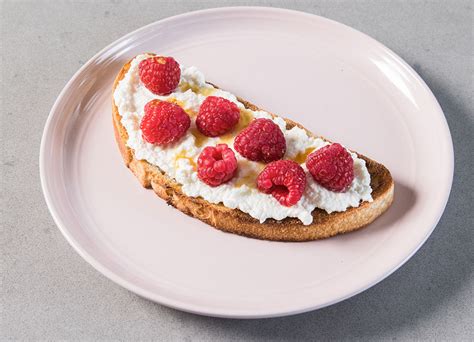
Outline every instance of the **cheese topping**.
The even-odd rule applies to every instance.
[[[264,110],[253,111],[244,107],[233,94],[216,88],[206,83],[204,75],[195,67],[181,67],[181,78],[178,88],[168,96],[160,96],[152,93],[139,81],[138,64],[150,55],[143,54],[134,58],[127,73],[117,86],[113,96],[121,118],[121,122],[128,134],[127,146],[133,149],[137,160],[145,160],[159,168],[181,185],[181,189],[184,194],[191,197],[201,197],[211,203],[221,203],[229,208],[241,210],[262,222],[270,218],[281,220],[287,217],[297,217],[305,226],[313,221],[312,212],[317,207],[329,213],[343,211],[350,207],[358,207],[362,201],[372,201],[370,182],[370,175],[363,159],[358,158],[355,153],[350,152],[354,162],[354,179],[349,189],[343,193],[333,192],[324,188],[314,181],[304,163],[309,153],[329,144],[325,139],[309,137],[305,131],[297,126],[286,130],[286,123],[281,117],[274,118]],[[261,193],[256,187],[256,178],[265,165],[247,160],[234,150],[238,163],[238,174],[229,182],[216,187],[211,187],[200,181],[197,175],[197,158],[204,147],[224,143],[233,149],[233,141],[238,131],[243,129],[255,118],[267,118],[273,120],[280,128],[285,136],[287,147],[284,159],[291,159],[301,164],[306,173],[307,183],[305,191],[299,202],[291,207],[282,206],[272,195]],[[165,146],[157,146],[144,141],[139,127],[145,104],[154,99],[177,102],[190,116],[192,124],[185,136],[173,145]],[[242,114],[236,129],[229,134],[214,138],[204,137],[197,129],[194,122],[200,106],[206,97],[211,95],[225,98],[237,104]]]

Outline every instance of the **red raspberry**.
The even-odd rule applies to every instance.
[[[190,126],[190,118],[186,112],[179,106],[173,103],[162,101],[156,99],[147,103],[144,108],[145,114],[141,121],[140,126],[142,133],[143,139],[148,142],[153,144],[162,145],[173,143],[183,137]]]
[[[240,110],[236,104],[224,98],[213,96],[209,96],[204,101],[200,107],[198,115],[196,119],[196,126],[203,135],[211,137],[215,137],[223,134],[229,131],[238,123],[240,116]]]
[[[219,144],[215,147],[209,146],[205,147],[198,158],[198,176],[200,180],[209,185],[214,187],[224,183],[232,179],[235,174],[237,167],[237,161],[234,152],[225,144]]]
[[[344,147],[337,143],[335,143],[321,148],[315,151],[308,156],[306,162],[306,166],[316,182],[329,190],[337,192],[346,192],[354,178],[354,162],[349,152]]]
[[[139,67],[139,74],[141,82],[153,93],[159,95],[167,95],[174,91],[179,84],[181,73],[179,65],[172,57],[155,56],[146,59],[140,62]]]
[[[302,167],[296,162],[289,160],[278,160],[267,165],[257,178],[257,186],[260,191],[271,194],[283,205],[289,207],[295,205],[301,198],[305,189],[306,183],[306,176]]]
[[[253,161],[262,161],[266,163],[277,160],[282,158],[286,150],[286,140],[280,128],[271,119],[261,119],[263,118],[252,121],[248,127],[238,134],[234,142],[234,149],[246,158]]]

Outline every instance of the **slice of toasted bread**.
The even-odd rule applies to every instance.
[[[223,231],[260,239],[279,241],[306,241],[327,238],[339,234],[353,231],[363,227],[370,223],[384,212],[392,204],[394,189],[394,184],[390,172],[381,164],[361,155],[358,156],[366,161],[366,165],[371,177],[371,182],[373,202],[362,202],[359,207],[349,208],[343,212],[334,212],[330,214],[318,208],[313,211],[313,222],[309,225],[303,225],[299,219],[290,217],[279,221],[272,219],[267,219],[264,223],[237,209],[230,209],[221,204],[213,204],[199,197],[188,197],[181,191],[181,187],[174,179],[170,178],[157,167],[143,160],[137,160],[134,156],[134,151],[127,146],[128,135],[126,130],[121,123],[121,117],[113,100],[113,120],[115,137],[126,166],[132,171],[144,187],[153,189],[156,194],[168,203],[184,213]],[[129,61],[121,70],[115,80],[113,90],[117,87],[118,83],[126,74],[130,66]],[[238,99],[245,107],[252,110],[259,110],[258,107],[238,97]],[[285,118],[288,130],[295,125],[305,129],[309,135],[315,136],[299,124]]]

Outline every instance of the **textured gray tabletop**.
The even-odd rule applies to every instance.
[[[168,340],[384,340],[473,340],[473,226],[474,152],[473,75],[473,1],[406,1],[396,2],[374,1],[267,1],[131,2],[116,0],[108,2],[1,1],[1,188],[1,316],[0,339],[37,340],[75,339]],[[454,182],[447,208],[437,228],[424,246],[409,262],[383,282],[355,297],[319,311],[283,318],[260,320],[231,320],[202,317],[173,310],[141,298],[111,282],[88,265],[68,244],[56,227],[45,205],[39,182],[38,155],[42,130],[50,108],[66,82],[81,65],[106,45],[132,30],[165,17],[201,8],[251,4],[292,8],[324,16],[344,23],[370,35],[395,51],[418,71],[437,97],[446,115],[453,137],[456,159]]]

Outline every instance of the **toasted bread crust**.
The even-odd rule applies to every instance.
[[[358,156],[365,160],[369,172],[371,176],[371,182],[373,202],[363,202],[358,208],[349,208],[345,211],[328,214],[324,210],[318,209],[313,210],[313,222],[309,225],[303,225],[298,218],[286,218],[280,221],[268,218],[264,223],[237,209],[230,209],[221,204],[212,204],[201,198],[189,197],[182,193],[180,185],[166,175],[157,167],[145,161],[135,159],[133,150],[127,147],[128,133],[121,123],[121,117],[113,100],[112,103],[115,138],[126,165],[135,175],[143,187],[153,189],[155,193],[169,204],[186,214],[196,218],[220,230],[259,239],[278,241],[306,241],[327,238],[338,234],[350,232],[361,228],[370,223],[387,210],[393,201],[394,185],[390,172],[381,164],[361,155]],[[120,71],[114,83],[113,92],[117,86],[118,82],[124,77],[130,66],[130,61]],[[242,99],[238,98],[247,109],[258,110],[258,107]],[[296,126],[306,129],[291,120],[285,119],[288,128]]]

